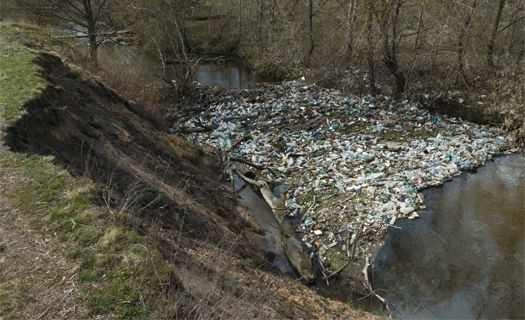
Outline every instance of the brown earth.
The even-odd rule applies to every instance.
[[[26,114],[7,130],[6,144],[14,151],[50,155],[73,175],[86,175],[110,192],[111,196],[102,197],[114,208],[133,212],[126,223],[147,237],[173,267],[173,278],[167,292],[167,308],[175,319],[249,319],[253,318],[276,319],[284,318],[305,319],[373,319],[378,317],[345,304],[321,296],[313,289],[288,276],[277,273],[266,259],[262,245],[263,237],[244,210],[238,206],[235,196],[216,179],[221,170],[217,159],[182,139],[157,131],[152,124],[140,117],[136,107],[99,82],[88,78],[63,63],[57,56],[41,53],[35,61],[41,68],[43,77],[48,81],[48,86],[39,97],[26,104]],[[5,216],[11,216],[11,209],[0,207],[3,241],[9,244],[17,242],[21,246],[29,239],[38,239],[24,223]],[[39,255],[28,245],[29,251],[19,250],[18,259],[5,260],[12,266],[0,265],[12,271],[11,276],[19,277],[24,268],[31,269],[29,261]],[[60,268],[61,259],[44,264],[48,269]],[[48,243],[47,252],[60,252],[59,244]],[[66,292],[68,284],[67,277],[59,285],[57,292]],[[52,307],[56,299],[52,298],[38,309]],[[14,272],[16,263],[25,266]],[[45,280],[35,288],[47,286]]]

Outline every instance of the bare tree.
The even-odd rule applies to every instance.
[[[496,67],[495,65],[493,56],[494,56],[495,41],[497,36],[502,14],[505,4],[506,0],[499,0],[497,11],[492,30],[487,47],[487,63],[491,71],[494,72]]]
[[[348,39],[346,45],[346,57],[348,61],[351,61],[353,57],[354,47],[355,28],[357,12],[358,0],[349,0],[348,3],[347,24],[348,30]]]
[[[420,45],[422,33],[423,21],[423,17],[425,8],[424,5],[421,5],[420,8],[418,21],[417,26],[416,35],[413,52],[413,56],[411,59],[411,65],[409,70],[407,73],[407,82],[410,83],[412,75],[413,72],[417,62],[418,56],[420,49]]]
[[[260,45],[260,43],[262,40],[262,29],[264,14],[264,0],[258,0],[257,7],[257,41]]]
[[[400,67],[398,59],[399,27],[399,20],[400,12],[403,1],[399,0],[388,0],[383,2],[383,7],[380,12],[376,11],[377,18],[382,35],[383,51],[383,61],[385,65],[394,78],[395,80],[396,88],[395,93],[399,95],[403,93],[406,89],[407,82],[404,74]]]
[[[470,34],[470,30],[472,18],[473,15],[478,3],[478,0],[473,0],[470,7],[467,7],[468,11],[464,18],[458,37],[457,52],[458,72],[456,80],[459,82],[459,80],[465,82],[466,77],[464,64],[465,46],[466,43]]]
[[[115,1],[113,0],[48,0],[46,8],[48,9],[52,16],[65,22],[74,24],[85,29],[89,43],[89,56],[93,62],[97,62],[97,51],[99,46],[102,42],[101,34],[102,32],[102,21],[111,21],[111,16],[114,10],[110,10]]]
[[[368,47],[367,51],[368,73],[370,94],[375,95],[377,94],[375,70],[375,66],[374,49],[375,47],[373,31],[373,17],[374,19],[373,10],[373,0],[367,0],[367,20],[366,24],[367,30],[367,43]]]
[[[315,48],[314,38],[313,31],[313,19],[314,15],[313,4],[313,0],[309,0],[308,5],[308,41],[309,43],[307,57],[306,61],[306,65],[310,64],[311,57]]]
[[[238,32],[237,47],[238,45],[239,47],[242,36],[242,26],[243,28],[242,21],[243,8],[243,4],[242,0],[238,0],[238,22],[237,26]]]
[[[525,12],[525,1],[519,1],[518,4],[513,6],[514,10],[512,10],[510,17],[510,21],[497,32],[500,33],[508,29],[506,52],[509,59],[514,51],[515,46],[520,44],[519,38],[520,30],[521,32],[525,31],[524,20],[525,22],[525,15],[521,15]],[[512,6],[512,2],[509,4]]]
[[[194,72],[199,60],[191,57],[189,54],[190,49],[184,25],[184,16],[187,11],[187,3],[179,0],[143,0],[143,4],[139,3],[133,6],[133,9],[139,12],[145,17],[143,22],[148,28],[143,36],[145,38],[149,37],[154,46],[160,62],[162,66],[161,79],[174,88],[176,95],[181,96],[189,90],[194,77]]]

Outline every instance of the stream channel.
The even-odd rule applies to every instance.
[[[465,173],[442,186],[424,191],[427,210],[420,212],[420,219],[399,221],[388,232],[384,245],[374,260],[370,271],[372,284],[378,293],[387,299],[394,318],[406,319],[511,318],[525,318],[524,304],[525,196],[525,154],[515,154],[496,158],[474,172]],[[293,272],[282,249],[279,226],[270,208],[263,199],[241,180],[237,177],[234,183],[242,204],[247,207],[265,232],[267,248],[274,256],[273,265],[286,274]],[[255,88],[256,76],[250,69],[238,63],[215,64],[200,64],[196,73],[196,80],[204,86],[216,86],[228,89],[244,89]],[[153,60],[133,47],[125,46],[103,46],[100,54],[117,62],[141,69],[152,76]],[[376,309],[378,305],[367,299],[364,303],[369,305],[367,309]],[[354,304],[363,305],[363,299],[352,299]],[[278,194],[281,190],[273,190]]]
[[[477,173],[465,173],[440,187],[424,190],[426,209],[418,220],[402,220],[389,230],[385,244],[374,261],[372,282],[378,293],[384,296],[389,302],[395,318],[406,319],[521,319],[525,318],[524,305],[524,295],[525,271],[524,267],[525,233],[525,154],[516,154],[496,158],[477,170]]]
[[[203,86],[210,87],[218,87],[226,89],[251,89],[256,87],[256,75],[251,69],[244,65],[237,59],[220,59],[217,61],[225,63],[214,63],[208,62],[199,64],[196,69],[195,74],[195,80]],[[152,71],[159,67],[155,62],[153,58],[133,46],[108,44],[102,45],[99,49],[99,55],[102,61],[109,61],[133,68],[147,79],[155,76]],[[168,65],[167,70],[168,78],[170,70]]]

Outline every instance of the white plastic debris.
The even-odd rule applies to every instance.
[[[303,240],[309,245],[317,245],[319,240],[329,243],[335,241],[345,245],[349,233],[354,235],[364,229],[382,230],[400,218],[418,218],[417,210],[423,209],[423,195],[419,192],[426,188],[443,184],[464,170],[472,170],[507,148],[507,139],[496,129],[434,114],[406,101],[399,102],[386,97],[379,98],[346,96],[335,90],[322,89],[314,86],[303,86],[296,82],[289,82],[276,86],[262,89],[225,92],[206,97],[201,104],[193,106],[190,111],[182,111],[179,118],[184,120],[174,125],[173,132],[185,128],[215,128],[190,134],[191,139],[224,152],[235,158],[242,158],[264,169],[260,173],[268,180],[289,185],[287,205],[289,216],[300,215]]]

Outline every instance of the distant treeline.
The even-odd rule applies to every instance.
[[[453,86],[468,86],[477,79],[495,77],[501,69],[521,67],[525,53],[525,0],[459,0],[455,1],[401,0],[219,0],[210,1],[174,0],[8,0],[2,6],[2,15],[24,17],[40,24],[74,23],[85,27],[91,35],[92,57],[96,60],[97,36],[101,31],[128,29],[134,30],[145,46],[158,55],[161,61],[174,58],[187,60],[189,56],[214,53],[235,53],[263,72],[281,77],[298,68],[345,67],[364,74],[366,85],[371,93],[377,92],[376,78],[388,75],[393,81],[393,89],[398,95],[407,91],[414,79],[434,78]]]

